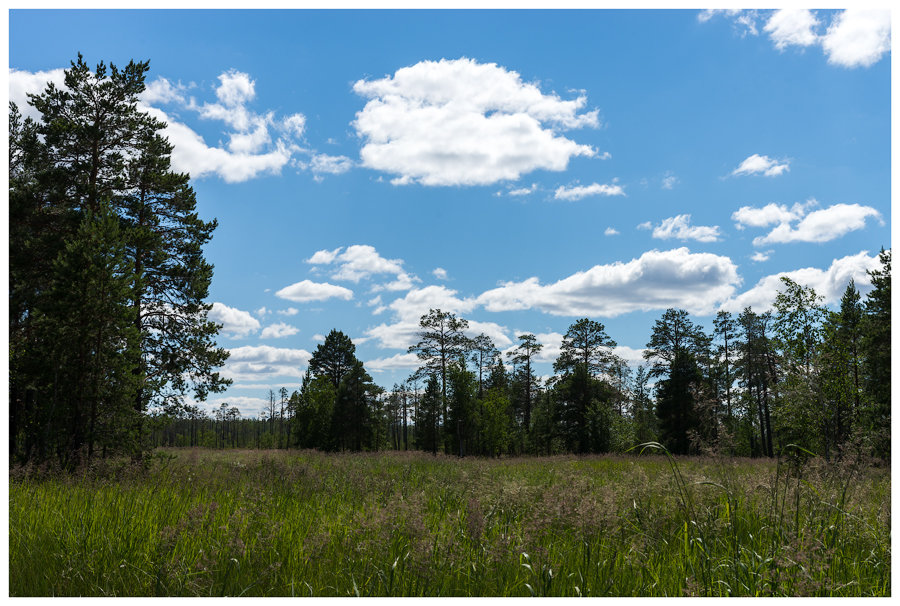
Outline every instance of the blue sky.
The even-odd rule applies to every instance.
[[[538,373],[548,375],[566,327],[582,316],[602,322],[620,347],[616,352],[636,365],[655,321],[667,307],[685,308],[708,330],[717,309],[768,308],[782,274],[814,287],[830,304],[837,300],[851,277],[865,293],[867,269],[877,266],[877,250],[890,247],[890,18],[884,12],[832,11],[111,11],[13,10],[9,16],[9,92],[15,102],[53,78],[80,52],[90,64],[150,59],[151,70],[142,107],[168,121],[176,168],[192,173],[201,217],[220,221],[206,255],[216,268],[210,294],[214,318],[224,325],[219,343],[233,352],[224,372],[236,384],[206,405],[230,402],[249,415],[261,409],[270,388],[297,388],[310,354],[332,327],[347,332],[376,382],[388,388],[412,372],[416,362],[407,353],[419,316],[433,306],[457,313],[508,350],[523,332],[535,333],[545,346]]]

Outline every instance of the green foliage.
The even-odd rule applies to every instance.
[[[560,349],[560,355],[554,363],[554,372],[561,373],[571,372],[578,365],[583,365],[591,376],[596,376],[608,369],[612,360],[611,348],[616,347],[616,342],[608,336],[602,323],[583,318],[570,325],[562,341]]]
[[[309,362],[309,370],[317,377],[327,377],[334,388],[338,389],[345,374],[353,369],[356,362],[355,351],[355,346],[347,335],[333,328],[326,337],[323,343],[318,345]]]
[[[872,436],[874,446],[880,457],[890,458],[891,394],[891,250],[882,250],[879,256],[881,267],[869,272],[873,287],[866,297],[865,312],[862,322],[863,328],[862,348],[864,353],[865,388],[867,393],[867,409],[865,413],[868,429]]]
[[[693,356],[687,350],[679,350],[672,359],[668,377],[660,382],[657,388],[657,414],[661,441],[674,454],[686,454],[692,451],[689,434],[699,428],[699,420],[696,406],[697,402],[697,387],[701,379],[700,371]]]
[[[208,320],[206,298],[213,271],[201,253],[217,224],[200,221],[188,176],[170,171],[171,145],[158,133],[166,125],[137,108],[149,63],[132,61],[123,69],[101,63],[92,71],[80,55],[66,72],[63,89],[49,83],[43,92],[28,98],[41,117],[39,122],[23,119],[14,105],[10,105],[10,257],[10,454],[14,459],[75,461],[100,449],[105,454],[121,449],[142,457],[148,432],[142,421],[151,408],[178,407],[189,390],[199,401],[229,384],[214,370],[226,360],[227,352],[215,346],[216,325]]]

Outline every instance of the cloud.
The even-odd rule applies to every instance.
[[[202,410],[204,410],[213,418],[223,403],[229,408],[236,407],[240,412],[242,418],[259,418],[263,411],[267,411],[269,406],[268,400],[263,398],[247,396],[226,396],[212,398],[204,402],[191,402]]]
[[[602,196],[625,196],[624,190],[621,186],[614,184],[613,185],[592,183],[591,185],[585,186],[576,186],[568,188],[564,186],[558,187],[555,191],[554,198],[560,200],[579,200],[589,196],[599,195]]]
[[[184,95],[191,87],[179,83],[173,84],[167,79],[163,77],[159,77],[145,86],[145,90],[141,96],[143,103],[150,105],[176,103],[187,105],[188,101]]]
[[[721,309],[738,313],[748,306],[758,313],[771,309],[777,292],[784,289],[780,277],[785,276],[804,286],[812,287],[818,295],[823,295],[825,304],[832,304],[839,301],[850,280],[853,279],[858,289],[863,293],[868,291],[870,280],[866,272],[881,267],[877,254],[869,256],[866,250],[859,253],[834,260],[828,269],[806,268],[774,274],[761,279],[750,289],[722,303]]]
[[[317,333],[311,337],[311,340],[318,342],[324,342],[325,340],[325,336]]]
[[[304,136],[306,125],[306,117],[302,114],[298,113],[285,117],[282,121],[281,127],[287,132],[293,136],[298,138]]]
[[[613,348],[613,354],[625,361],[628,365],[633,366],[644,364],[645,360],[643,354],[645,350],[642,348],[637,349],[626,346],[619,345]]]
[[[783,160],[781,164],[777,161],[767,156],[761,156],[757,154],[753,154],[741,162],[741,163],[736,169],[732,171],[731,175],[736,176],[745,175],[762,174],[769,177],[778,176],[789,170],[789,162]]]
[[[583,112],[587,99],[583,94],[571,100],[564,100],[554,93],[544,95],[536,85],[523,82],[520,75],[494,63],[482,64],[466,57],[454,60],[425,61],[397,70],[393,75],[374,80],[358,80],[353,87],[354,92],[368,100],[352,124],[364,142],[360,153],[362,166],[399,176],[391,182],[395,184],[419,183],[426,186],[487,185],[504,180],[517,180],[521,175],[540,169],[558,171],[564,170],[573,156],[596,157],[597,151],[559,135],[557,131],[582,127],[599,127],[597,111]]]
[[[293,377],[302,377],[311,355],[308,351],[300,349],[279,348],[264,345],[240,347],[228,350],[230,355],[221,374],[238,381],[249,381],[288,376]]]
[[[847,68],[868,67],[879,61],[884,55],[890,52],[891,19],[889,10],[867,9],[851,9],[835,12],[830,25],[824,34],[818,34],[821,23],[814,12],[806,9],[781,9],[770,13],[764,27],[774,45],[779,51],[783,51],[789,46],[799,46],[803,48],[820,45],[829,64]],[[731,19],[743,37],[748,33],[757,35],[756,21],[759,17],[759,12],[734,9],[701,11],[698,15],[699,22],[706,22],[719,13]]]
[[[766,235],[755,238],[752,243],[757,246],[775,243],[802,242],[826,242],[840,237],[851,231],[855,231],[864,228],[869,217],[873,217],[882,223],[881,214],[875,208],[855,204],[838,204],[806,214],[806,206],[794,206],[791,212],[787,212],[784,206],[767,205],[761,209],[743,207],[731,216],[743,222],[755,220],[757,225],[766,221],[773,224],[776,214],[782,214],[782,220]],[[790,224],[796,220],[796,225]]]
[[[419,278],[403,270],[403,261],[399,259],[387,259],[381,256],[373,246],[367,245],[351,245],[344,250],[342,246],[331,251],[323,250],[317,251],[306,263],[326,265],[338,264],[337,269],[330,275],[334,279],[357,283],[361,280],[370,278],[375,275],[384,274],[391,274],[395,275],[395,280],[386,284],[374,286],[373,290],[387,290],[392,291],[407,290],[413,287],[414,283],[419,282]]]
[[[417,334],[420,329],[418,322],[418,318],[414,321],[405,320],[395,322],[391,324],[383,323],[376,326],[365,331],[367,338],[377,340],[379,348],[394,349],[406,349],[410,346],[418,342]],[[425,314],[429,310],[425,310]]]
[[[796,203],[790,209],[785,205],[779,205],[772,203],[760,208],[745,206],[740,208],[732,214],[732,219],[736,222],[736,226],[740,231],[746,227],[763,227],[774,224],[787,223],[801,217],[806,213],[806,209],[817,204],[813,198],[805,203]]]
[[[215,323],[222,325],[221,333],[228,333],[235,338],[241,338],[260,330],[260,322],[248,312],[233,308],[218,302],[214,302],[211,309],[208,314],[208,318]]]
[[[607,227],[604,232],[604,235],[608,236],[617,235],[621,233],[615,229],[611,227]]]
[[[440,267],[433,269],[432,273],[437,279],[442,280],[448,280],[448,275],[446,270]]]
[[[847,9],[835,17],[822,39],[822,46],[830,64],[848,68],[861,67],[868,67],[880,60],[883,55],[890,52],[891,44],[891,21],[890,10]]]
[[[613,317],[636,310],[645,311],[674,307],[683,308],[692,313],[709,313],[718,303],[731,297],[740,280],[735,264],[727,257],[706,253],[691,253],[686,247],[665,251],[651,250],[626,263],[618,262],[606,265],[598,265],[548,285],[541,285],[535,276],[521,282],[508,282],[479,296],[476,301],[490,311],[505,311],[535,309],[557,316],[590,316]]]
[[[846,233],[864,228],[868,217],[874,217],[880,220],[880,213],[874,208],[857,204],[837,204],[828,208],[812,212],[806,215],[794,228],[784,222],[771,231],[767,236],[754,239],[754,244],[759,245],[767,243],[783,243],[796,241],[807,242],[826,242],[842,236]]]
[[[139,98],[138,109],[168,124],[162,132],[174,147],[171,157],[173,170],[189,173],[195,179],[215,175],[227,183],[243,182],[266,174],[278,175],[287,164],[310,170],[318,181],[323,174],[342,174],[354,165],[349,158],[316,153],[297,143],[305,133],[306,117],[300,112],[279,119],[273,111],[256,112],[250,109],[250,104],[256,100],[255,82],[249,74],[232,69],[220,74],[214,92],[215,102],[200,102],[187,94],[197,86],[175,83],[162,76],[149,82]],[[53,81],[59,88],[64,88],[64,69],[34,72],[9,69],[10,100],[16,103],[24,115],[39,119],[37,112],[27,104],[27,93],[42,93],[48,81]],[[221,122],[225,127],[221,133],[224,144],[212,146],[180,117],[191,111],[202,120]],[[309,161],[300,161],[297,156],[309,156]]]
[[[505,347],[512,344],[513,342],[509,335],[509,330],[505,327],[493,322],[484,322],[472,320],[468,320],[468,327],[464,334],[470,338],[474,338],[483,333],[490,338],[497,347]]]
[[[365,367],[369,370],[376,372],[382,372],[388,370],[418,368],[422,363],[415,353],[398,353],[393,356],[385,358],[379,358],[365,362]]]
[[[283,288],[275,293],[277,297],[296,302],[322,301],[332,298],[338,298],[350,301],[353,297],[353,292],[349,289],[339,286],[326,283],[316,283],[309,280],[304,280]]]
[[[363,278],[367,278],[375,274],[381,274],[385,273],[398,275],[404,273],[402,267],[402,261],[398,259],[386,259],[379,254],[374,247],[367,245],[352,245],[336,258],[341,264],[338,271],[332,276],[336,279],[358,282]]]
[[[408,290],[413,287],[415,282],[420,282],[419,278],[403,272],[401,272],[394,281],[381,285],[377,285],[372,288],[373,292],[384,290],[393,291],[399,291]]]
[[[345,156],[334,156],[322,153],[318,153],[313,155],[308,163],[300,163],[299,166],[310,170],[318,177],[324,174],[339,175],[348,172],[354,165],[353,161],[349,158]]]
[[[660,225],[653,228],[652,237],[658,239],[665,239],[696,240],[702,242],[713,242],[718,241],[720,234],[718,226],[694,226],[690,225],[691,214],[684,214],[664,219]],[[642,228],[648,224],[644,223],[637,227]]]
[[[458,292],[441,285],[431,285],[422,288],[410,290],[404,297],[395,300],[385,307],[393,313],[393,324],[383,323],[364,332],[366,336],[377,340],[382,348],[406,349],[418,341],[417,334],[420,329],[419,322],[421,316],[427,314],[430,309],[439,309],[459,316],[475,309],[475,300],[471,298],[460,299],[456,296]],[[481,327],[493,330],[494,325],[485,322]]]
[[[704,23],[718,15],[723,15],[731,20],[734,28],[743,38],[748,34],[754,36],[758,35],[756,24],[758,17],[758,12],[754,10],[728,9],[704,9],[698,13],[698,21]]]
[[[264,328],[260,336],[262,339],[271,338],[281,338],[293,335],[298,333],[299,329],[293,326],[280,322],[278,323],[272,324]]]
[[[531,187],[523,188],[511,189],[507,195],[512,196],[521,196],[528,195],[535,192],[537,189],[537,183],[532,183]]]
[[[9,101],[15,103],[23,116],[30,117],[36,121],[40,122],[41,116],[28,102],[28,94],[38,94],[43,92],[50,81],[58,88],[65,88],[64,81],[64,72],[62,68],[44,71],[32,72],[10,68],[8,77]]]
[[[339,254],[343,247],[339,247],[331,251],[325,250],[320,250],[314,253],[310,259],[306,260],[307,263],[312,264],[329,264],[333,263]]]
[[[751,260],[755,262],[765,262],[770,258],[772,251],[768,251],[764,252],[757,251],[751,256]]]
[[[671,173],[667,173],[667,175],[662,179],[662,183],[661,185],[662,189],[672,190],[679,180],[678,177]]]
[[[298,309],[291,307],[288,308],[284,310],[280,310],[276,312],[280,315],[289,316],[293,316],[298,314],[299,313]]]
[[[449,289],[442,285],[430,285],[425,287],[411,290],[403,297],[392,302],[388,307],[401,319],[418,323],[421,316],[427,314],[430,309],[440,309],[447,312],[458,314],[467,313],[474,309],[476,303],[473,298],[458,299],[456,290]]]
[[[193,97],[185,99],[186,87],[172,84],[163,77],[150,83],[141,98],[143,109],[169,124],[164,132],[174,147],[172,154],[173,168],[199,178],[214,174],[229,183],[242,182],[266,174],[278,174],[301,149],[293,139],[302,135],[305,118],[302,114],[295,114],[276,122],[274,112],[257,113],[249,109],[248,104],[256,99],[255,82],[248,74],[231,69],[218,76],[219,84],[214,91],[217,101],[198,104]],[[227,141],[224,147],[209,147],[200,135],[184,123],[175,119],[158,105],[173,106],[177,109],[195,111],[201,119],[221,122],[232,130],[223,133]],[[285,136],[273,138],[271,130],[276,126],[282,127]]]
[[[165,121],[168,125],[163,132],[173,146],[171,158],[173,169],[180,172],[188,172],[194,179],[215,175],[227,183],[240,183],[267,174],[277,175],[290,160],[296,149],[292,144],[282,140],[277,141],[272,150],[262,153],[252,153],[208,146],[200,135],[187,126],[175,120],[158,108],[148,107],[142,108],[157,119]]]
[[[771,14],[764,28],[777,48],[783,51],[788,45],[794,45],[806,47],[817,43],[818,39],[815,30],[819,23],[813,12],[807,9],[780,9]]]

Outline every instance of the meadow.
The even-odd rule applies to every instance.
[[[702,457],[671,459],[664,454],[576,457],[463,459],[419,453],[326,454],[313,451],[273,451],[166,449],[157,452],[149,466],[135,466],[124,460],[100,462],[71,476],[33,468],[9,469],[9,589],[12,596],[885,596],[890,595],[890,469],[813,459],[803,462]]]

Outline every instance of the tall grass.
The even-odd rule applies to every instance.
[[[402,453],[331,455],[312,452],[165,450],[148,470],[120,462],[84,470],[77,478],[28,469],[10,471],[10,594],[16,596],[70,595],[193,596],[479,596],[890,595],[890,470],[828,464],[818,459],[799,464],[705,458],[672,459],[666,456],[576,457],[482,460]]]

